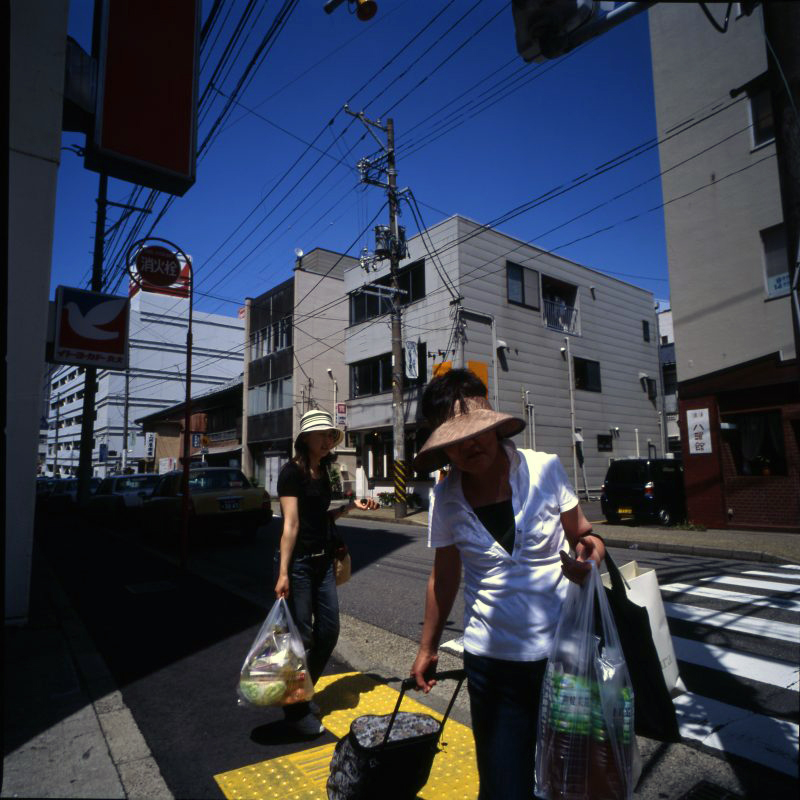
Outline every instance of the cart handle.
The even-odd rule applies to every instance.
[[[436,739],[437,743],[442,734],[444,726],[449,716],[462,684],[466,677],[466,673],[464,669],[457,669],[437,673],[433,676],[437,681],[451,679],[456,680],[457,684],[442,720],[437,738]],[[386,731],[383,741],[380,746],[382,748],[386,746],[392,728],[403,698],[406,691],[417,687],[416,679],[412,677],[406,679],[401,682],[400,690],[397,702],[388,725]]]

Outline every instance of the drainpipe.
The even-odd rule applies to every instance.
[[[499,410],[498,405],[498,382],[497,359],[497,347],[496,324],[494,316],[486,313],[472,311],[463,307],[462,312],[471,315],[474,317],[481,318],[491,324],[492,346],[492,379],[493,383],[492,392],[493,398],[492,403],[494,410]]]

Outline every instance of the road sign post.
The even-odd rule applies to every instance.
[[[183,450],[182,499],[180,559],[181,568],[185,569],[188,556],[189,486],[191,419],[192,328],[193,272],[190,259],[182,249],[170,241],[157,237],[151,237],[134,243],[128,251],[126,263],[128,272],[132,280],[141,288],[145,289],[153,287],[164,288],[176,283],[182,276],[183,270],[186,269],[186,287],[188,295],[188,321],[186,339],[186,381]]]

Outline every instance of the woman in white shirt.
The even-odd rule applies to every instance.
[[[422,398],[422,412],[433,432],[414,462],[414,471],[433,471],[448,462],[452,468],[448,477],[434,488],[435,500],[430,521],[430,545],[437,549],[426,595],[425,614],[419,650],[411,672],[420,688],[427,693],[433,685],[439,641],[464,573],[464,654],[480,782],[479,800],[529,800],[533,797],[536,732],[541,684],[566,589],[566,578],[581,583],[589,569],[588,558],[599,564],[606,552],[602,540],[592,532],[557,456],[518,448],[509,440],[526,426],[523,419],[491,410],[483,383],[468,370],[453,370],[432,380]],[[573,548],[577,558],[568,557],[566,549]]]

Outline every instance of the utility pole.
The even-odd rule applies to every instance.
[[[399,262],[405,251],[403,232],[398,223],[399,210],[394,139],[394,123],[392,118],[387,118],[385,128],[379,121],[369,120],[363,112],[353,113],[346,104],[345,112],[360,119],[378,143],[386,158],[385,172],[388,179],[385,183],[377,179],[373,173],[383,171],[375,162],[363,158],[358,164],[362,182],[381,187],[387,190],[389,213],[389,241],[375,254],[379,259],[388,257],[390,264],[390,284],[392,292],[391,332],[392,344],[392,398],[394,489],[394,519],[404,518],[407,513],[407,477],[405,457],[405,426],[403,388],[403,352],[401,302],[398,278]],[[371,128],[376,128],[386,134],[386,145],[379,138]]]
[[[78,504],[80,508],[87,503],[90,493],[90,481],[92,474],[92,445],[94,429],[97,372],[97,368],[87,366],[84,375],[84,390],[78,473]],[[106,173],[100,173],[98,194],[91,285],[91,291],[99,292],[102,287],[102,279],[107,201],[107,185],[108,179]]]
[[[397,220],[398,212],[393,119],[389,118],[386,125],[387,141],[387,164],[389,213],[392,244],[390,251],[390,269],[392,293],[392,379],[393,401],[393,439],[395,503],[394,508],[396,519],[404,518],[407,514],[405,446],[405,426],[403,400],[403,354],[401,309],[398,279],[398,273],[400,256],[398,245],[400,240]]]

